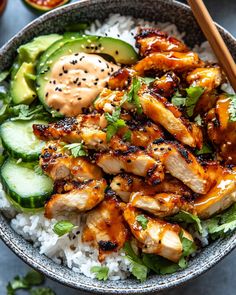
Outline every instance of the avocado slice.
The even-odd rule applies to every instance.
[[[31,79],[30,79],[26,76],[33,75],[35,74],[34,70],[34,66],[32,63],[28,63],[24,62],[20,67],[11,83],[10,92],[14,104],[26,104],[28,105],[33,102],[33,101],[37,96],[34,86]]]
[[[113,57],[116,63],[130,65],[136,62],[138,58],[137,54],[133,47],[129,44],[121,40],[109,37],[85,36],[70,42],[66,42],[63,46],[50,55],[48,59],[46,60],[45,65],[37,75],[37,79],[36,80],[38,97],[47,110],[51,112],[55,115],[55,110],[53,110],[46,104],[45,97],[45,87],[50,80],[51,74],[50,68],[62,57],[69,55],[75,54],[81,52],[104,55],[105,54]]]
[[[36,67],[37,68],[37,72],[44,71],[45,68],[47,68],[46,62],[50,55],[51,55],[57,50],[63,46],[65,45],[65,43],[72,41],[76,39],[81,38],[81,34],[72,32],[73,33],[65,33],[63,37],[64,38],[62,38],[58,40],[48,47],[40,57]]]
[[[34,63],[42,52],[43,52],[51,45],[55,42],[62,38],[63,36],[56,34],[52,34],[48,35],[45,35],[34,38],[31,42],[25,44],[19,47],[18,51],[19,55],[19,59],[21,62]]]

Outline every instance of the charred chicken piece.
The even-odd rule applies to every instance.
[[[209,165],[207,171],[211,178],[214,178],[215,184],[206,195],[201,196],[195,200],[194,206],[198,216],[203,219],[208,218],[217,213],[219,213],[226,209],[234,203],[236,202],[236,174],[235,170],[230,170],[223,167],[217,164],[213,165]]]
[[[129,203],[124,211],[124,217],[130,228],[132,233],[139,243],[140,247],[144,253],[156,254],[168,259],[174,262],[178,262],[182,254],[183,248],[179,235],[182,230],[183,232],[183,236],[192,241],[192,236],[178,225],[175,225],[159,219],[149,217],[148,215],[144,215],[143,212],[135,208]],[[137,220],[137,216],[143,214],[148,221],[146,230],[145,228],[144,230]]]
[[[196,53],[190,52],[185,53],[179,52],[174,52],[158,52],[152,53],[141,60],[137,62],[137,64],[133,66],[133,70],[137,73],[138,76],[142,76],[148,71],[155,71],[159,72],[162,71],[166,72],[169,71],[173,71],[181,73],[187,71],[203,66],[204,64]]]
[[[173,95],[176,91],[178,87],[180,80],[177,75],[173,72],[169,72],[167,73],[159,79],[157,79],[153,82],[151,86],[153,92],[162,96],[162,97],[169,98],[173,96]]]
[[[133,75],[134,77],[135,72],[130,69],[126,68],[121,68],[116,72],[111,75],[108,82],[108,87],[113,90],[122,90],[127,88],[131,82]]]
[[[41,154],[40,161],[39,163],[45,173],[53,179],[54,181],[62,179],[73,179],[78,181],[82,181],[92,179],[100,179],[103,174],[101,169],[96,165],[92,163],[83,157],[75,158],[71,156],[69,152],[68,152],[57,142],[48,142]]]
[[[187,119],[183,118],[181,112],[174,105],[169,102],[163,97],[154,94],[144,88],[140,90],[139,95],[140,102],[142,106],[144,113],[156,123],[158,123],[161,125],[171,134],[178,140],[183,143],[191,147],[196,147],[201,148],[202,144],[202,133],[200,128],[193,123],[189,122]]]
[[[90,210],[100,203],[104,199],[105,191],[107,184],[103,178],[99,180],[92,180],[85,182],[82,184],[78,184],[78,187],[73,188],[72,190],[66,193],[62,194],[56,194],[52,195],[51,199],[46,203],[45,208],[45,217],[50,219],[60,215],[64,215],[69,214],[83,212]]]
[[[220,95],[215,108],[210,110],[206,118],[208,135],[210,139],[217,147],[219,156],[225,161],[223,162],[229,163],[236,164],[236,148],[235,150],[236,142],[236,122],[230,120],[230,115],[229,110],[231,103],[231,98],[224,95]]]
[[[143,179],[134,175],[122,173],[114,177],[110,185],[113,191],[125,202],[129,202],[130,197],[131,193],[138,192],[143,192],[144,194],[151,195],[159,193],[171,193],[181,195],[186,197],[186,198],[190,197],[192,193],[191,190],[180,181],[170,175],[166,174],[164,180],[160,183],[156,185],[151,186],[145,183]]]
[[[218,67],[210,67],[206,68],[198,68],[194,70],[187,75],[186,80],[190,85],[203,87],[205,90],[204,92],[198,101],[195,107],[194,112],[195,114],[202,113],[202,114],[208,111],[215,105],[217,98],[217,94],[215,93],[215,89],[221,84],[223,79],[223,75],[221,69]]]
[[[138,35],[135,37],[136,41],[136,46],[139,50],[139,54],[142,56],[146,56],[150,54],[150,53],[159,52],[167,52],[171,51],[180,52],[185,52],[189,51],[188,47],[182,42],[174,37],[168,36],[168,34],[159,30],[160,29],[150,28],[141,28]]]
[[[149,154],[153,157],[160,160],[163,164],[168,172],[173,176],[180,180],[195,192],[201,194],[206,194],[209,190],[212,184],[209,180],[209,178],[203,167],[199,163],[193,154],[192,154],[183,146],[178,143],[173,142],[163,141],[164,142],[154,143],[149,146]]]
[[[193,211],[193,204],[185,199],[183,196],[177,194],[169,193],[161,193],[152,195],[148,195],[142,192],[135,192],[137,193],[132,193],[130,199],[129,203],[130,202],[132,206],[149,212],[156,216],[162,218],[164,217],[173,215],[177,213],[181,210],[184,210],[192,213]]]
[[[146,177],[147,182],[150,184],[157,184],[163,180],[164,176],[163,168],[159,160],[155,160],[144,152],[133,146],[130,146],[127,152],[116,151],[112,151],[104,153],[98,154],[96,161],[97,165],[102,168],[105,173],[112,174],[117,174],[125,171],[126,172],[134,174],[140,176]]]
[[[118,200],[114,198],[108,198],[103,201],[98,207],[88,213],[86,222],[86,226],[83,232],[82,238],[83,242],[91,243],[91,244],[99,249],[99,261],[103,261],[106,254],[110,254],[114,251],[116,252],[123,247],[128,237],[128,229],[126,228],[125,221],[123,217],[123,211],[122,204],[118,202]]]

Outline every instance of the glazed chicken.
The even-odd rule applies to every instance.
[[[86,242],[91,244],[99,249],[99,260],[102,261],[104,260],[106,254],[116,251],[116,252],[124,246],[124,244],[128,238],[128,232],[123,215],[123,208],[121,203],[119,203],[117,199],[113,198],[108,198],[103,201],[100,205],[93,210],[88,213],[86,220],[86,225],[83,234],[82,238],[83,242]]]
[[[227,169],[220,166],[221,165],[209,165],[207,172],[210,176],[215,182],[214,186],[210,190],[208,193],[196,199],[194,205],[196,212],[199,217],[203,219],[208,218],[217,213],[221,212],[227,208],[231,205],[236,202],[236,171]]]
[[[202,133],[200,129],[194,124],[188,121],[187,119],[183,118],[181,112],[175,106],[168,102],[165,98],[158,95],[154,95],[147,90],[143,90],[145,91],[140,91],[140,102],[143,108],[143,112],[151,119],[156,123],[160,124],[170,133],[178,140],[183,143],[192,147],[202,147]]]
[[[52,195],[51,199],[46,203],[45,208],[45,216],[50,219],[62,215],[70,215],[74,213],[84,212],[90,210],[100,203],[104,199],[105,191],[107,185],[106,180],[103,179],[99,180],[93,180],[87,181],[74,187],[73,189],[66,193],[62,194],[56,194]]]
[[[147,71],[161,71],[165,72],[170,71],[176,71],[177,73],[181,73],[187,71],[203,66],[204,64],[196,53],[190,52],[185,53],[179,52],[169,51],[171,52],[158,52],[152,53],[144,58],[142,60],[138,61],[136,65],[134,65],[133,69],[139,76],[143,76]]]
[[[70,153],[66,151],[66,149],[57,142],[48,142],[44,148],[41,154],[39,163],[45,173],[50,176],[53,180],[68,179],[74,179],[78,181],[82,181],[92,179],[100,179],[102,176],[102,170],[96,165],[92,163],[85,158],[81,157],[74,158]]]
[[[181,210],[192,212],[193,212],[193,204],[186,199],[182,196],[177,194],[171,193],[148,194],[141,192],[137,192],[131,194],[129,202],[132,206],[143,210],[149,212],[158,217],[164,217],[173,215],[177,213]]]
[[[161,161],[165,167],[168,172],[181,181],[195,192],[200,194],[204,194],[208,192],[210,188],[211,183],[207,174],[204,169],[199,163],[195,157],[185,148],[181,145],[177,143],[171,142],[164,142],[160,142],[154,143],[149,146],[149,154],[153,157]]]
[[[204,62],[181,41],[157,29],[142,27],[135,38],[140,58],[138,62],[129,67],[122,66],[118,71],[112,73],[106,85],[91,105],[75,118],[65,118],[55,123],[33,125],[34,134],[40,139],[48,142],[41,152],[40,165],[45,173],[54,180],[54,193],[45,206],[45,217],[52,218],[63,215],[81,214],[86,223],[82,233],[82,241],[97,248],[99,252],[99,259],[102,263],[107,255],[122,249],[126,241],[135,239],[139,252],[159,255],[177,263],[184,252],[180,232],[186,238],[193,241],[192,236],[178,224],[171,224],[165,220],[183,210],[204,219],[224,210],[236,202],[236,171],[232,164],[236,164],[236,122],[231,120],[232,104],[232,97],[222,93],[222,85],[226,80],[224,73],[218,65]],[[65,147],[65,143],[81,143],[86,151],[86,156],[76,157]],[[199,86],[205,89],[200,97],[189,97],[187,88]],[[140,215],[146,220],[146,227],[138,220]],[[192,107],[193,114],[187,113],[187,107]],[[208,144],[214,151],[205,150]]]
[[[231,98],[226,96],[227,95],[221,94],[216,104],[216,107],[210,110],[206,118],[207,123],[208,123],[207,127],[208,135],[210,139],[216,146],[220,157],[227,163],[236,164],[236,152],[235,148],[236,142],[236,121],[230,121],[230,113],[229,111],[231,103]]]
[[[187,75],[186,80],[191,86],[198,86],[203,87],[205,91],[204,92],[201,96],[196,105],[194,111],[195,114],[199,114],[199,113],[203,114],[211,109],[215,104],[217,99],[217,95],[215,89],[222,83],[223,79],[223,75],[222,70],[218,67],[208,67],[206,68],[198,68],[194,70]]]
[[[178,225],[169,223],[160,219],[152,218],[147,215],[144,216],[148,221],[146,230],[142,228],[142,227],[136,219],[138,215],[143,215],[142,211],[133,207],[130,203],[129,203],[124,211],[124,217],[130,228],[132,233],[139,243],[141,248],[144,253],[156,254],[168,259],[174,262],[178,262],[182,254],[183,248],[179,235],[182,230],[184,235],[187,239],[192,240],[192,238],[190,234],[184,230]]]
[[[131,147],[127,152],[123,153],[119,151],[111,151],[106,153],[102,153],[97,156],[96,161],[97,165],[102,168],[105,173],[112,174],[117,174],[122,172],[126,172],[145,177],[148,184],[156,184],[162,181],[164,177],[164,174],[162,165],[159,161],[154,159],[148,155],[144,152],[135,147]]]
[[[185,197],[190,197],[192,193],[191,190],[180,181],[170,175],[166,174],[164,179],[161,183],[151,186],[144,182],[143,178],[129,174],[122,173],[114,177],[110,185],[113,191],[125,202],[129,202],[130,197],[131,193],[139,192],[143,192],[148,195],[152,194],[151,195],[159,193],[169,193],[178,194]]]

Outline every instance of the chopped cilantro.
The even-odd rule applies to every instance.
[[[208,231],[212,239],[217,239],[215,238],[223,237],[227,234],[234,231],[236,228],[236,203],[229,208],[229,209],[224,212],[204,221],[203,222],[203,227],[205,227]]]
[[[92,266],[90,270],[92,274],[93,273],[94,273],[97,279],[100,280],[106,281],[108,279],[109,269],[108,267],[104,266],[93,266],[93,268]]]
[[[33,288],[35,289],[31,289],[30,292],[31,295],[55,295],[55,292],[53,291],[49,288]]]
[[[57,222],[54,226],[53,231],[60,237],[72,231],[75,227],[75,225],[70,222],[66,220],[64,220]]]
[[[126,143],[126,141],[130,142],[132,137],[132,134],[130,130],[128,130],[128,132],[127,130],[123,136],[123,139]]]
[[[181,210],[183,211],[181,211],[175,215],[168,218],[170,219],[167,219],[173,222],[189,224],[194,224],[196,229],[197,231],[198,229],[199,233],[202,233],[202,229],[201,220],[198,218],[199,217],[188,212]]]
[[[212,148],[208,145],[209,144],[204,143],[202,148],[200,150],[196,150],[195,153],[196,155],[209,154],[213,152]]]
[[[141,226],[143,230],[147,229],[148,219],[149,218],[147,218],[143,215],[138,215],[136,218],[136,219]]]
[[[78,157],[87,156],[88,154],[88,153],[85,149],[82,142],[80,143],[74,143],[66,145],[62,148],[67,149],[71,152],[71,153],[74,158]]]
[[[9,75],[9,71],[4,71],[0,73],[0,82],[4,81],[8,76]]]
[[[186,113],[190,118],[193,114],[194,108],[200,97],[203,93],[204,92],[204,88],[199,86],[190,86],[190,87],[185,89],[187,95],[184,97],[177,91],[173,97],[172,98],[172,103],[176,106],[181,106],[185,107],[186,111]]]
[[[134,77],[132,81],[132,83],[130,89],[127,93],[125,93],[123,98],[121,102],[121,105],[125,103],[126,101],[130,103],[134,104],[137,110],[137,113],[140,114],[142,113],[142,107],[139,99],[138,92],[141,86],[141,83],[139,79],[140,78]]]
[[[142,258],[144,263],[147,267],[153,271],[158,274],[170,274],[176,272],[179,268],[178,264],[176,263],[174,263],[164,258],[157,255],[151,254],[143,254],[143,256]]]
[[[120,108],[116,108],[116,109],[112,114],[106,113],[105,112],[105,117],[108,122],[107,130],[107,134],[106,139],[107,137],[107,142],[110,142],[111,138],[117,133],[119,129],[126,126],[126,124],[124,120],[120,118],[121,109]]]
[[[183,231],[181,231],[179,236],[182,244],[183,250],[182,256],[181,257],[178,263],[179,267],[182,268],[186,268],[188,264],[186,258],[190,256],[192,253],[196,252],[196,247],[195,243],[191,240],[183,236]]]
[[[203,125],[203,121],[201,115],[200,114],[198,115],[194,118],[194,122],[199,126],[202,126]]]

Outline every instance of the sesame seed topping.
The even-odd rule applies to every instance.
[[[115,53],[117,56],[119,54],[118,50],[116,50]]]

